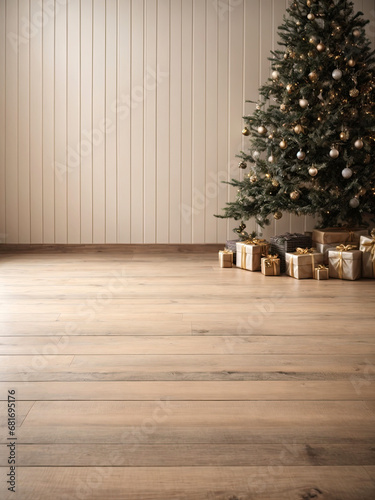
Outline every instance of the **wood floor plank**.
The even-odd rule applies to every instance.
[[[59,382],[0,382],[0,400],[6,400],[9,385],[16,391],[18,401],[96,401],[125,401],[129,400],[142,401],[174,400],[179,401],[256,401],[260,400],[275,401],[344,401],[365,400],[366,404],[371,400],[375,400],[374,381],[353,378],[353,380],[333,381],[322,380],[318,381],[191,381],[163,381],[129,382],[125,381]]]
[[[373,500],[375,493],[375,484],[365,469],[361,466],[343,467],[289,467],[281,464],[277,467],[195,467],[123,468],[119,467],[105,468],[38,467],[30,468],[18,467],[18,489],[17,500],[49,500],[53,498],[57,500],[65,500],[75,498],[98,500],[105,498],[109,500],[221,500],[249,498],[260,500],[292,500],[314,498],[328,500]],[[2,498],[6,500],[13,498],[11,492],[6,492]]]

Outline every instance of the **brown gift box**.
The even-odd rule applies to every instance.
[[[346,280],[358,280],[361,276],[362,254],[361,250],[356,250],[354,245],[341,245],[334,249],[330,249],[328,253],[329,257],[329,273],[331,278],[334,278]]]
[[[360,251],[362,251],[362,277],[367,278],[375,278],[375,228],[371,232],[371,237],[361,236],[360,239]]]
[[[299,279],[306,279],[314,277],[315,267],[320,264],[323,264],[323,254],[316,252],[314,248],[308,249],[297,248],[296,252],[292,253],[286,253],[286,273],[292,277]]]
[[[229,250],[225,249],[220,251],[219,252],[219,263],[221,268],[232,268],[233,260],[233,252]]]
[[[324,265],[320,265],[314,269],[314,279],[319,280],[328,280],[329,278],[329,269]]]
[[[236,266],[246,270],[255,271],[259,271],[261,267],[261,260],[262,254],[268,255],[269,249],[269,243],[264,240],[255,238],[240,242],[236,242]]]
[[[320,230],[314,230],[312,238],[314,242],[326,244],[332,244],[333,247],[337,242],[350,244],[351,243],[359,243],[359,239],[361,235],[368,236],[368,231],[365,229],[330,228],[325,228]]]
[[[266,276],[279,276],[280,274],[280,258],[278,258],[278,255],[266,255],[268,256],[262,258],[261,261],[261,272]]]

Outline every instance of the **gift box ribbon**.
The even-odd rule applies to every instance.
[[[366,252],[370,252],[372,262],[373,266],[373,275],[375,278],[375,230],[374,228],[371,232],[371,234],[372,240],[369,242],[365,242],[362,244],[365,248],[366,247],[364,251]]]
[[[268,268],[273,267],[273,272],[275,276],[277,272],[277,261],[279,258],[278,254],[273,255],[269,254],[270,255],[266,255],[266,259],[264,261],[266,267]]]
[[[355,245],[347,245],[341,244],[337,246],[336,245],[336,250],[338,250],[339,254],[339,259],[336,267],[338,272],[339,279],[343,279],[343,252],[344,252],[356,249],[358,247]]]

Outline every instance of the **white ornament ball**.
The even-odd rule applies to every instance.
[[[352,198],[349,202],[350,207],[353,208],[358,208],[358,207],[360,203],[358,199],[359,198]]]
[[[313,13],[309,13],[307,16],[307,19],[311,21],[315,19],[315,15]]]
[[[349,179],[352,175],[353,173],[351,169],[347,167],[342,170],[342,175],[345,179]]]
[[[306,156],[306,153],[300,150],[300,151],[297,152],[297,158],[300,160],[304,160]]]
[[[339,154],[339,152],[336,148],[332,148],[329,153],[331,158],[335,159],[338,158]]]
[[[278,71],[277,70],[273,70],[275,71],[272,71],[271,76],[273,80],[277,80],[278,79],[280,75]]]
[[[312,166],[312,167],[309,168],[308,172],[310,176],[315,177],[318,173],[318,172],[317,168]]]
[[[353,29],[353,34],[355,37],[359,37],[361,33],[360,34],[360,30],[356,29],[354,31]]]
[[[300,107],[302,108],[306,108],[308,105],[309,104],[307,100],[305,99],[300,99],[299,102]]]
[[[267,131],[266,127],[262,126],[259,126],[258,129],[257,128],[259,134],[265,134]]]
[[[342,71],[338,69],[335,69],[332,73],[332,77],[336,80],[340,80],[342,77]]]
[[[274,163],[275,160],[273,155],[270,155],[268,158],[268,162],[270,163]]]
[[[354,144],[355,148],[360,149],[362,149],[364,145],[362,140],[361,139],[357,139],[359,140],[356,140]]]
[[[260,155],[260,152],[256,151],[255,150],[252,154],[254,160],[255,158],[255,160],[259,159]]]

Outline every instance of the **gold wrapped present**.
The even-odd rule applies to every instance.
[[[270,255],[267,255],[261,259],[261,272],[266,276],[279,276],[280,274],[280,259],[277,254],[273,255],[269,254]]]
[[[375,228],[371,232],[371,237],[361,236],[360,239],[360,246],[359,250],[363,252],[362,255],[362,277],[367,278],[375,278]]]
[[[314,230],[312,238],[314,242],[326,244],[330,244],[335,247],[336,242],[348,244],[358,244],[361,235],[368,235],[368,231],[365,229],[340,227],[342,228],[326,228],[318,230]]]
[[[220,251],[219,252],[219,263],[221,268],[232,268],[233,262],[233,253],[231,250],[225,249]]]
[[[362,252],[356,249],[356,245],[346,245],[342,244],[333,249],[328,250],[329,260],[329,274],[331,278],[334,278],[346,280],[358,280],[361,276],[361,272]]]
[[[239,242],[236,243],[236,266],[246,270],[255,271],[259,271],[261,267],[261,259],[262,255],[268,255],[269,251],[269,244],[266,240],[257,238],[253,238],[245,241]]]
[[[314,274],[314,279],[319,280],[328,280],[329,278],[329,269],[324,265],[320,264],[319,266],[315,267]]]
[[[339,245],[345,242],[340,241],[333,243],[328,243],[326,244],[313,241],[313,245],[316,249],[318,252],[323,254],[323,261],[325,265],[328,265],[328,250],[330,249],[334,249]]]
[[[299,279],[304,279],[313,278],[315,269],[319,264],[323,264],[323,255],[315,250],[315,248],[297,248],[296,252],[290,253],[286,253],[286,273],[292,277]]]

